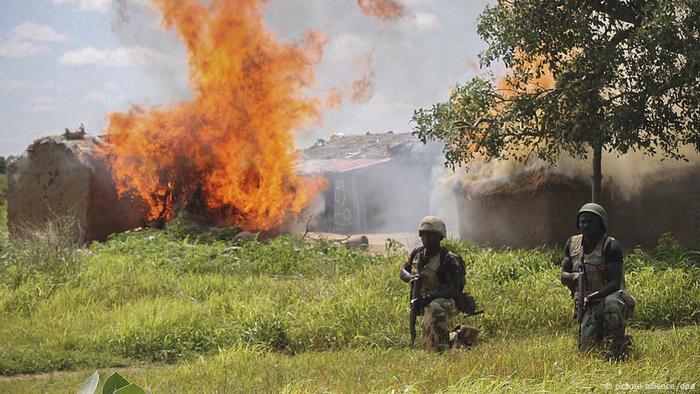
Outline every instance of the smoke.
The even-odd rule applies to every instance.
[[[435,192],[438,185],[436,173],[433,168],[440,166],[441,158],[439,154],[441,147],[436,142],[425,145],[416,142],[412,145],[410,154],[396,156],[390,163],[374,166],[362,176],[360,186],[364,193],[364,201],[366,212],[367,222],[365,227],[369,233],[415,233],[422,217],[438,213],[431,204],[431,194]]]
[[[352,84],[351,100],[356,103],[363,103],[369,101],[373,94],[375,73],[372,67],[372,62],[373,54],[371,52],[358,62],[358,69],[360,69],[362,73],[361,77],[353,81]]]
[[[440,163],[432,167],[431,180],[433,187],[430,196],[430,213],[442,218],[446,225],[449,238],[458,238],[459,222],[457,200],[455,193],[455,187],[459,179],[459,175],[455,172],[445,167]]]
[[[461,168],[456,170],[455,175],[450,175],[446,177],[453,186],[471,190],[476,193],[485,192],[500,185],[513,180],[524,173],[533,172],[540,172],[544,174],[558,175],[590,183],[592,175],[592,153],[585,159],[562,155],[553,165],[537,159],[525,163],[514,160],[490,161],[478,160],[470,165],[469,169]],[[638,152],[617,156],[603,151],[602,162],[603,188],[613,188],[617,196],[627,200],[637,197],[641,191],[645,183],[653,182],[667,174],[676,171],[689,170],[700,163],[700,154],[690,146],[680,148],[680,153],[686,157],[687,161],[667,158],[660,155],[651,156]]]
[[[330,110],[335,109],[341,106],[342,104],[342,97],[340,91],[336,88],[331,88],[326,97],[326,108]]]

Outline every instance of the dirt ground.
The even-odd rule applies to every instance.
[[[333,241],[342,242],[346,240],[351,236],[356,235],[365,235],[369,242],[369,250],[373,252],[386,252],[387,244],[387,240],[392,239],[400,243],[402,248],[406,251],[409,252],[421,244],[417,233],[387,233],[365,234],[353,234],[349,235],[343,234],[310,232],[306,234],[306,238],[313,239],[319,239],[324,238]]]

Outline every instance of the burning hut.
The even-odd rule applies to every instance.
[[[46,222],[68,216],[75,217],[80,242],[89,242],[95,240],[105,240],[109,234],[142,226],[143,208],[137,201],[118,198],[109,172],[105,163],[95,155],[96,148],[102,143],[99,139],[88,136],[83,132],[67,132],[63,135],[46,137],[37,140],[28,147],[26,153],[12,162],[8,169],[8,226],[11,233],[15,234],[24,230],[43,226]]]
[[[521,172],[517,175],[474,184],[457,190],[460,238],[491,246],[532,247],[543,245],[563,245],[566,239],[575,232],[575,212],[590,199],[590,182],[542,170]],[[670,232],[684,244],[696,241],[700,232],[700,167],[694,167],[666,172],[662,176],[651,177],[643,182],[638,192],[632,195],[623,194],[612,180],[609,185],[604,186],[605,192],[601,199],[609,214],[611,227],[608,232],[616,237],[627,247],[655,245],[663,233]]]
[[[303,161],[297,168],[298,173],[322,173],[329,183],[328,189],[320,197],[325,205],[314,230],[348,234],[363,232],[398,232],[413,231],[420,218],[429,212],[431,188],[431,172],[438,160],[440,151],[436,144],[423,145],[409,133],[395,134],[391,133],[379,134],[368,133],[364,135],[348,135],[336,134],[327,141],[320,140],[313,146],[303,151]]]

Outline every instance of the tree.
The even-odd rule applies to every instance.
[[[5,174],[7,171],[7,165],[6,160],[4,157],[0,156],[0,174]]]
[[[477,30],[489,47],[480,55],[482,65],[487,67],[498,61],[503,62],[509,72],[498,87],[493,79],[478,77],[454,89],[449,101],[414,111],[415,133],[423,142],[438,139],[445,143],[446,165],[468,165],[474,158],[526,160],[533,156],[553,163],[563,151],[586,160],[593,153],[592,201],[599,201],[602,177],[601,158],[603,150],[620,155],[632,150],[684,160],[679,148],[689,144],[700,150],[700,0],[501,0],[497,6],[488,6],[480,17]],[[547,84],[541,81],[548,75],[553,76],[553,83]]]

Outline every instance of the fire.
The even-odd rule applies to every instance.
[[[524,85],[515,77],[511,73],[505,77],[497,79],[497,85],[498,87],[506,97],[511,97],[519,93],[534,93],[541,90],[553,89],[556,85],[553,73],[547,64],[540,58],[528,60],[525,64],[526,70],[534,75],[537,68],[542,69],[539,76],[529,81]],[[523,57],[522,53],[516,50],[516,57]]]
[[[277,225],[291,212],[298,212],[311,202],[319,190],[325,187],[325,179],[301,177],[294,172],[297,156],[292,135],[300,129],[318,120],[322,104],[320,100],[305,96],[303,91],[315,83],[314,65],[320,60],[326,36],[310,31],[304,44],[280,43],[263,25],[261,6],[264,0],[209,1],[203,4],[196,0],[153,0],[163,15],[163,28],[175,28],[187,48],[193,100],[170,108],[144,109],[136,106],[127,113],[114,113],[108,116],[109,124],[105,134],[109,143],[103,152],[107,157],[120,195],[132,193],[148,203],[148,220],[171,218],[175,209],[181,207],[203,215],[217,222],[235,225],[248,229],[268,229]]]
[[[394,19],[403,16],[405,12],[405,7],[400,3],[394,0],[357,0],[357,3],[362,13],[367,16],[372,16],[387,20],[388,19]]]

